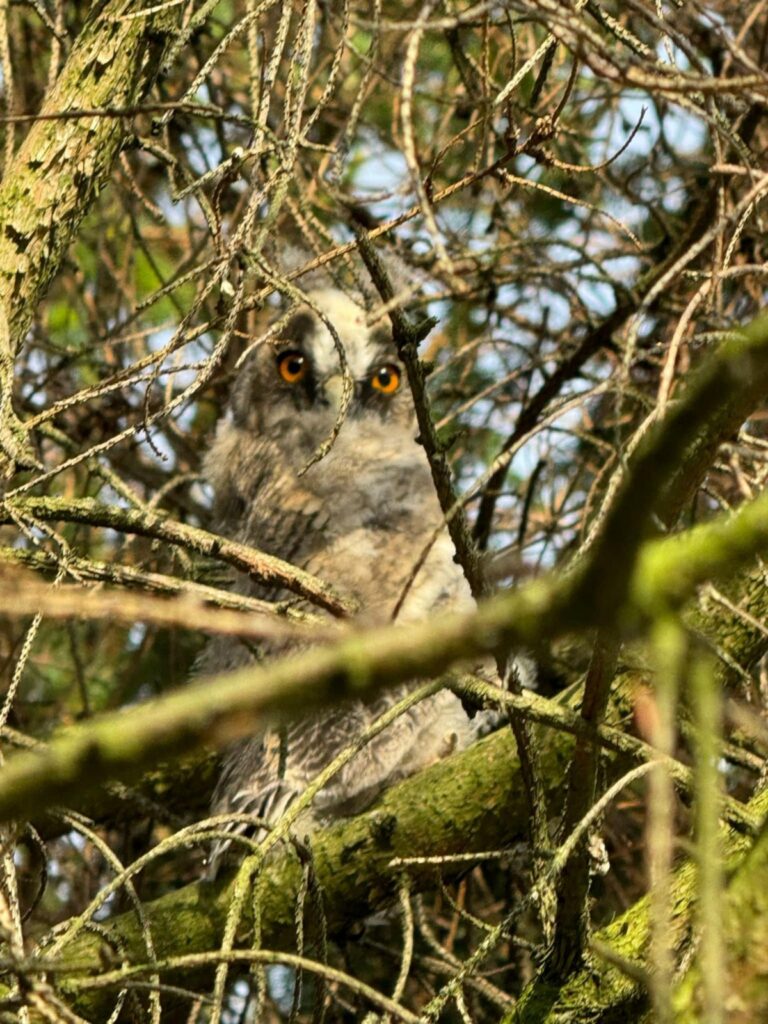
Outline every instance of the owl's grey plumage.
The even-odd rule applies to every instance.
[[[301,306],[275,340],[260,344],[250,356],[234,388],[229,416],[220,426],[205,467],[216,494],[215,511],[220,531],[295,564],[358,599],[365,624],[420,621],[440,608],[472,608],[472,600],[446,530],[425,453],[415,440],[416,426],[409,389],[389,331],[382,327],[368,329],[364,310],[338,289],[322,288],[307,294],[313,309]],[[324,766],[349,745],[369,723],[413,688],[401,685],[369,704],[347,703],[295,723],[279,733],[269,730],[238,744],[227,753],[213,803],[213,813],[248,812],[273,823]],[[401,716],[357,754],[314,799],[315,818],[329,818],[356,812],[369,804],[385,786],[470,743],[477,733],[458,699],[447,689],[419,704]],[[218,639],[205,651],[200,668],[204,673],[233,669],[254,660],[251,650],[228,639]],[[331,435],[344,391],[339,342],[355,389],[337,437],[326,455],[308,467],[320,443]],[[241,591],[264,596],[265,590],[242,578],[236,585]],[[317,309],[334,325],[336,339],[318,314]],[[421,566],[424,550],[437,531],[437,536]],[[271,592],[271,599],[289,598],[290,594]]]

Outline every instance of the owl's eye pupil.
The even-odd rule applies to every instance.
[[[307,361],[305,357],[301,352],[293,351],[288,351],[280,354],[277,358],[277,366],[282,379],[288,383],[295,383],[301,380],[306,375],[307,369]]]
[[[400,383],[400,372],[397,366],[393,364],[385,364],[377,369],[373,374],[371,378],[371,383],[373,388],[385,394],[392,394],[398,390]]]

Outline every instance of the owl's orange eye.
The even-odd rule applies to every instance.
[[[308,362],[305,356],[301,352],[294,350],[289,350],[280,354],[277,358],[277,367],[282,379],[288,383],[293,384],[299,382],[306,376],[308,368]]]
[[[371,384],[373,388],[385,394],[392,394],[396,392],[400,386],[401,376],[400,370],[393,364],[385,364],[375,370],[371,377]]]

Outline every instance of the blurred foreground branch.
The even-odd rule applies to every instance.
[[[217,678],[200,681],[166,697],[69,729],[39,752],[21,753],[7,763],[0,786],[0,817],[4,820],[67,801],[72,793],[109,779],[136,777],[145,766],[203,743],[219,746],[250,733],[263,719],[310,713],[314,708],[346,699],[372,696],[381,687],[415,678],[438,675],[455,663],[487,654],[503,656],[513,649],[560,636],[572,629],[599,626],[600,606],[590,600],[592,576],[588,572],[550,575],[519,590],[492,598],[471,614],[440,616],[423,625],[381,628],[350,636],[328,647],[281,660],[269,666],[249,668]],[[767,493],[731,516],[697,527],[683,535],[642,545],[621,617],[626,624],[637,623],[657,610],[684,602],[701,582],[732,573],[768,543],[768,497]]]

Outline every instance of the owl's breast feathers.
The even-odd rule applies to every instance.
[[[357,599],[368,621],[388,621],[398,607],[398,622],[421,619],[432,610],[449,605],[472,607],[467,584],[453,557],[454,553],[434,491],[425,455],[408,434],[377,424],[375,430],[357,423],[345,424],[330,453],[302,475],[277,440],[254,436],[230,423],[222,425],[208,460],[209,475],[217,492],[216,510],[219,528],[237,539],[297,565]],[[288,599],[288,592],[275,593],[248,582],[248,591],[275,599]],[[227,513],[237,512],[234,523]]]

